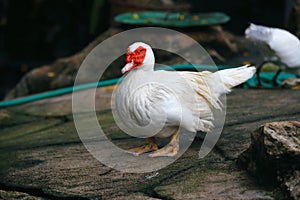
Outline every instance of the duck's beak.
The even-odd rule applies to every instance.
[[[133,61],[128,63],[122,68],[121,73],[124,74],[134,68],[135,66],[134,62]]]

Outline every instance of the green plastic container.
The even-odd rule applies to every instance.
[[[230,20],[229,16],[223,13],[218,12],[206,13],[178,13],[151,11],[153,12],[137,12],[120,14],[115,17],[115,21],[120,23],[134,25],[152,26],[175,27],[189,27],[204,26],[220,24],[226,23]]]

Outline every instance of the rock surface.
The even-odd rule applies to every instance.
[[[3,199],[9,199],[13,200],[11,199],[26,200],[45,200],[45,198],[36,197],[29,195],[25,193],[19,192],[10,191],[6,191],[0,190],[0,198]]]
[[[241,167],[246,169],[250,173],[255,176],[258,180],[264,183],[271,184],[278,183],[284,191],[285,189],[289,196],[294,199],[300,199],[300,176],[299,172],[300,168],[300,122],[294,121],[289,121],[287,122],[274,122],[265,124],[251,134],[251,144],[249,148],[239,156],[238,163]]]
[[[239,154],[248,148],[251,140],[250,133],[258,127],[268,122],[284,120],[295,120],[300,116],[299,92],[288,90],[249,90],[235,89],[227,98],[227,118],[221,137],[211,153],[203,159],[198,159],[198,153],[202,142],[201,138],[196,138],[187,151],[177,160],[167,167],[154,172],[136,174],[132,173],[121,173],[102,164],[89,153],[79,138],[74,125],[72,111],[72,94],[42,100],[14,107],[5,108],[0,110],[0,181],[1,199],[12,199],[16,195],[27,195],[29,199],[160,199],[278,199],[285,196],[277,186],[263,187],[244,171],[236,167],[236,160]],[[143,144],[144,140],[132,138],[120,133],[109,111],[110,107],[111,90],[102,88],[97,90],[96,97],[96,113],[99,121],[108,138],[121,148],[126,149]],[[287,179],[286,184],[295,185],[294,179]],[[296,170],[292,176],[299,176]],[[83,96],[88,91],[81,91]]]
[[[264,183],[271,184],[277,183],[294,199],[300,199],[300,178],[299,174],[300,166],[300,122],[294,121],[289,122],[277,122],[267,123],[252,133],[251,138],[251,144],[249,148],[239,156],[238,163],[241,167],[247,169],[248,172],[254,176],[260,181]]]

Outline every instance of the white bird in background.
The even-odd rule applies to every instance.
[[[287,70],[292,71],[300,77],[300,40],[296,36],[285,30],[277,28],[273,28],[254,24],[250,24],[250,26],[246,29],[245,34],[246,38],[248,38],[254,41],[259,41],[264,43],[268,45],[275,53],[283,64],[286,65]]]
[[[134,131],[134,127],[142,127],[146,133],[142,135],[146,138],[146,144],[140,147],[128,150],[135,155],[139,155],[148,152],[152,152],[149,157],[166,156],[175,156],[179,149],[179,134],[181,128],[192,132],[201,131],[208,132],[213,126],[213,122],[214,118],[213,113],[213,109],[223,109],[219,99],[221,95],[229,92],[231,88],[244,82],[253,76],[256,70],[255,67],[250,67],[246,66],[218,71],[214,73],[206,71],[200,72],[154,71],[155,58],[152,50],[150,46],[141,42],[136,42],[127,49],[126,60],[127,64],[122,68],[122,74],[127,73],[115,92],[115,108],[118,118],[126,127],[130,127]],[[170,142],[165,147],[158,149],[156,137],[163,138],[170,137]],[[155,128],[161,128],[157,133]]]

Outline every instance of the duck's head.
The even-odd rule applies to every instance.
[[[137,43],[134,43],[128,47],[126,55],[126,62],[127,64],[123,67],[121,72],[124,74],[125,73],[133,69],[141,68],[142,67],[146,69],[147,68],[152,68],[153,70],[154,60],[154,55],[151,47],[148,45],[144,43],[140,42],[135,42]]]

